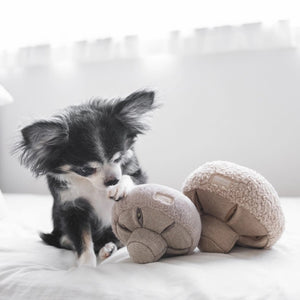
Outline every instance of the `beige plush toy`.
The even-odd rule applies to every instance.
[[[221,161],[217,161],[203,164],[187,178],[184,184],[183,190],[184,194],[188,196],[196,206],[201,216],[202,226],[202,233],[199,245],[200,251],[228,253],[236,244],[241,246],[259,248],[270,248],[280,237],[284,228],[284,217],[280,205],[278,196],[275,190],[272,186],[263,176],[252,170],[233,163]]]
[[[112,227],[115,234],[127,248],[130,255],[134,262],[141,263],[147,263],[159,260],[162,256],[191,254],[197,246],[199,242],[201,230],[201,225],[200,216],[194,204],[184,195],[180,192],[165,186],[150,184],[136,186],[127,197],[115,203],[113,207],[112,218]]]

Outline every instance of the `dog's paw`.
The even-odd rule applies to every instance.
[[[127,196],[130,191],[134,186],[134,184],[130,176],[124,174],[118,183],[118,184],[111,186],[110,185],[107,189],[107,196],[112,199],[117,201]]]
[[[117,247],[114,243],[110,242],[106,244],[105,245],[105,246],[100,249],[99,253],[99,257],[102,261],[103,260],[109,257],[114,253],[117,251]]]
[[[93,248],[92,250],[88,250],[82,253],[78,259],[78,266],[85,266],[96,267],[97,263],[97,258],[95,254]]]

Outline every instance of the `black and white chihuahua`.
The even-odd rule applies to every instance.
[[[63,114],[56,116],[52,119],[38,121],[22,129],[22,138],[16,149],[20,152],[20,161],[37,176],[46,175],[49,188],[54,199],[52,214],[54,230],[48,234],[43,233],[40,235],[44,242],[57,247],[76,250],[78,258],[78,265],[96,266],[98,256],[103,259],[111,255],[120,245],[113,233],[111,227],[111,211],[113,204],[112,200],[118,200],[127,195],[135,184],[141,184],[146,182],[146,176],[139,164],[134,151],[134,144],[137,136],[144,133],[148,128],[145,116],[155,108],[153,91],[139,91],[133,93],[124,99],[103,100],[99,99],[93,100],[86,104],[68,107]]]

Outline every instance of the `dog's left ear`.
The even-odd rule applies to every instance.
[[[148,118],[150,112],[154,109],[158,107],[158,106],[154,104],[155,92],[151,91],[141,90],[143,91],[138,91],[131,94],[127,97],[116,104],[114,112],[116,113],[116,116],[122,123],[136,134],[140,134],[144,132],[149,129]]]

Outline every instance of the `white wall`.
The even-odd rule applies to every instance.
[[[77,103],[95,96],[109,97],[124,96],[139,88],[155,88],[158,92],[158,98],[164,105],[155,115],[153,121],[153,130],[138,141],[137,149],[141,163],[151,177],[149,181],[180,188],[185,177],[194,169],[204,162],[214,160],[229,160],[252,168],[263,174],[275,187],[282,196],[300,196],[300,179],[298,171],[300,167],[300,117],[300,64],[299,53],[293,49],[255,51],[180,57],[154,57],[150,59],[115,60],[90,64],[83,64],[70,67],[34,67],[2,74],[0,80],[15,97],[15,103],[0,108],[0,188],[5,192],[48,193],[44,180],[35,180],[9,153],[9,146],[13,141],[18,125],[33,118],[40,118],[49,116],[67,105]]]

